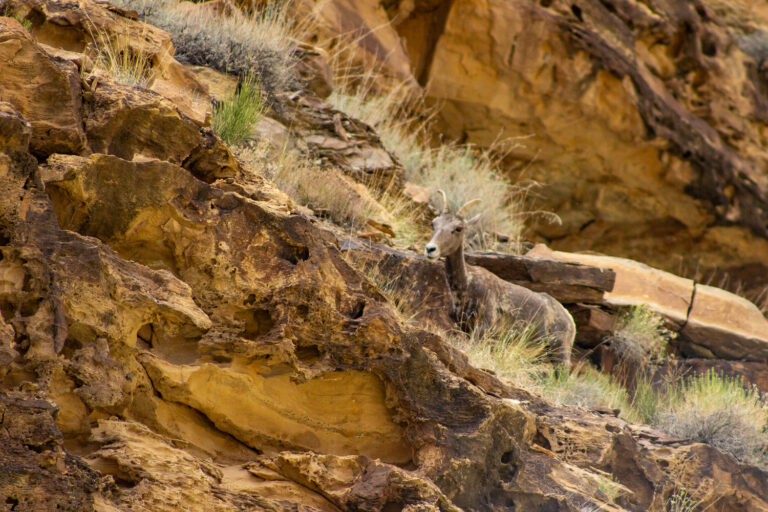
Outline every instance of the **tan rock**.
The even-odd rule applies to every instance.
[[[82,126],[81,110],[82,106],[80,80],[77,68],[70,61],[52,59],[32,40],[28,32],[13,18],[0,18],[0,100],[10,103],[32,124],[31,151],[41,158],[57,152],[81,154],[88,151]]]
[[[510,177],[537,180],[545,185],[535,207],[558,213],[564,224],[535,223],[531,234],[565,252],[590,250],[634,259],[665,270],[729,274],[756,296],[768,282],[768,259],[766,189],[765,91],[754,71],[760,63],[758,17],[748,14],[758,7],[714,2],[715,8],[697,10],[690,6],[678,9],[671,4],[651,10],[642,2],[623,2],[608,13],[601,2],[520,2],[469,0],[449,2],[424,1],[387,3],[388,14],[406,43],[414,70],[428,97],[441,108],[439,130],[448,137],[488,147],[500,137],[522,137],[506,161]],[[724,27],[734,12],[748,27],[740,34]],[[740,50],[738,42],[750,37],[755,41],[754,61]]]
[[[675,342],[683,351],[695,356],[765,362],[768,358],[768,320],[754,304],[743,298],[721,289],[705,285],[623,258],[553,251],[542,245],[537,245],[527,255],[581,263],[612,270],[617,274],[613,290],[604,294],[604,301],[612,306],[647,305],[677,326],[682,337]]]

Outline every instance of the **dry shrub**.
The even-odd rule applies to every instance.
[[[740,461],[765,467],[768,420],[768,408],[755,388],[746,387],[742,379],[720,376],[713,369],[705,373],[683,381],[678,387],[669,390],[661,406],[655,422],[658,427],[675,436],[709,444],[722,451],[730,454]]]
[[[219,71],[239,75],[253,75],[258,82],[266,99],[271,102],[280,94],[299,87],[293,70],[296,60],[295,26],[288,17],[285,2],[270,2],[261,10],[246,15],[236,9],[229,15],[212,16],[209,12],[198,9],[182,9],[175,0],[115,0],[116,5],[138,11],[141,19],[170,33],[176,50],[175,57],[180,62],[210,67]]]
[[[674,338],[676,334],[667,329],[662,317],[646,306],[632,306],[620,314],[612,333],[607,340],[613,348],[621,360],[635,367],[644,368],[653,360],[661,359],[666,352],[668,340]]]

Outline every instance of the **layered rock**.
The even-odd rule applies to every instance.
[[[688,356],[753,361],[764,363],[768,361],[768,320],[754,304],[732,293],[668,273],[631,260],[621,258],[553,251],[540,244],[530,251],[529,255],[579,263],[614,271],[616,276],[614,287],[603,296],[606,304],[619,307],[624,306],[645,305],[665,317],[681,336],[674,342],[682,352]]]
[[[726,276],[754,298],[766,284],[768,253],[766,205],[765,88],[761,56],[764,17],[735,14],[746,9],[717,2],[681,5],[671,2],[525,1],[520,2],[461,0],[450,2],[431,1],[382,3],[392,27],[379,17],[366,25],[373,35],[397,30],[407,48],[412,70],[430,99],[440,106],[438,132],[460,141],[489,147],[501,137],[515,142],[505,163],[511,178],[534,179],[545,185],[535,207],[558,213],[562,225],[537,224],[531,234],[562,251],[590,250],[627,257],[667,270],[718,281]],[[731,18],[741,19],[738,31],[730,29]]]
[[[367,278],[348,263],[337,237],[317,225],[254,169],[238,164],[224,145],[164,94],[117,84],[100,75],[81,81],[86,149],[34,146],[40,165],[30,151],[36,127],[19,112],[27,105],[17,95],[0,104],[0,188],[8,193],[0,194],[0,435],[7,446],[0,467],[0,494],[13,510],[409,510],[577,510],[600,505],[605,510],[661,510],[678,483],[706,485],[703,497],[713,510],[762,510],[768,506],[765,474],[710,448],[669,439],[613,418],[555,408],[469,365],[465,356],[438,336],[407,324]],[[98,20],[115,20],[116,14],[85,0],[77,5],[52,2],[32,5],[33,33],[69,34],[77,43],[85,8]],[[354,127],[353,142],[380,149],[374,133],[339,116],[312,97],[293,104],[295,119],[306,119],[306,135],[318,125],[332,125],[338,138]],[[603,472],[614,473],[623,496],[614,502],[599,494]],[[55,59],[27,38],[24,43],[40,61]],[[343,170],[352,175],[368,172],[364,165]],[[13,38],[25,39],[11,23]]]

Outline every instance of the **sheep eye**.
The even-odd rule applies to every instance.
[[[458,226],[454,228],[454,232],[459,232],[463,231],[463,226]]]

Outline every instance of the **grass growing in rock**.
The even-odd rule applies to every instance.
[[[446,192],[450,207],[455,210],[465,203],[476,198],[482,199],[482,204],[475,206],[467,215],[482,214],[480,221],[468,231],[466,239],[469,246],[476,249],[492,249],[501,247],[518,252],[525,214],[521,208],[528,189],[511,185],[499,174],[498,161],[493,150],[478,150],[469,146],[445,144],[433,149],[428,145],[426,127],[403,114],[401,106],[402,100],[397,88],[387,94],[371,96],[367,87],[347,88],[343,85],[327,99],[338,109],[373,126],[380,136],[385,147],[394,153],[403,165],[406,180],[434,191],[441,188]],[[440,198],[433,197],[433,206],[440,208]],[[508,244],[499,244],[505,240],[509,240]]]
[[[219,103],[214,109],[212,126],[215,132],[228,144],[232,146],[240,143],[248,136],[262,114],[264,106],[260,88],[256,79],[252,75],[248,74],[243,77],[236,93],[229,99]]]
[[[104,33],[99,33],[92,36],[93,40],[86,52],[92,56],[93,62],[92,72],[102,72],[110,76],[115,82],[132,87],[149,87],[153,81],[154,75],[152,68],[153,64],[151,58],[145,54],[134,52],[131,47],[130,36],[123,34],[117,34],[111,37]]]
[[[116,5],[138,11],[141,19],[170,33],[176,50],[175,57],[180,62],[210,67],[219,71],[241,76],[252,75],[257,79],[267,100],[271,101],[279,94],[298,87],[293,71],[296,60],[296,44],[293,36],[294,26],[287,15],[284,2],[269,3],[262,9],[246,15],[235,9],[231,14],[216,16],[192,4],[185,9],[173,0],[115,0]]]
[[[574,368],[570,374],[566,371],[552,372],[542,384],[542,395],[557,404],[567,406],[585,409],[593,409],[603,407],[614,409],[619,409],[625,412],[629,410],[629,395],[623,386],[612,378],[587,365]]]
[[[337,226],[355,233],[366,225],[370,219],[391,227],[396,235],[391,240],[396,246],[407,247],[422,235],[409,203],[385,190],[376,193],[377,188],[358,183],[334,168],[326,168],[313,161],[305,154],[295,149],[282,148],[272,153],[266,144],[252,148],[242,146],[234,148],[237,156],[248,162],[294,201],[313,210],[318,216],[328,218]]]
[[[511,382],[516,386],[533,391],[539,390],[541,381],[554,370],[547,360],[548,349],[545,340],[538,339],[535,334],[535,326],[529,325],[515,324],[486,331],[482,333],[476,329],[468,337],[454,336],[449,338],[455,345],[466,353],[471,364],[476,367],[491,370],[494,374]]]

